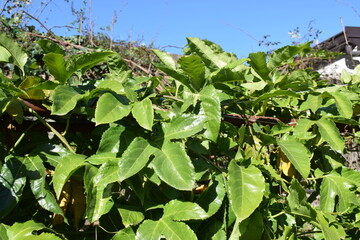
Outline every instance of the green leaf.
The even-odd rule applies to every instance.
[[[212,184],[203,192],[201,194],[197,200],[196,199],[196,203],[206,211],[209,217],[215,214],[220,208],[223,202],[226,192],[223,175],[219,174],[219,175],[214,176]]]
[[[167,218],[165,219],[161,219],[157,221],[147,220],[142,223],[139,227],[136,234],[136,239],[139,240],[147,239],[148,240],[158,240],[162,238],[174,240],[196,240],[197,238],[193,231],[185,223],[179,222],[175,222]]]
[[[62,54],[54,53],[47,53],[43,58],[43,60],[48,68],[51,74],[54,76],[55,80],[59,81],[63,85],[70,77],[73,73],[66,70],[64,57]]]
[[[212,70],[216,70],[225,66],[231,61],[237,59],[232,55],[227,53],[222,50],[221,47],[209,41],[202,40],[198,38],[194,38],[188,37],[187,40],[189,46],[192,52],[196,53],[197,55],[201,57],[206,66]]]
[[[252,91],[259,91],[263,89],[267,86],[267,83],[266,82],[261,80],[261,81],[256,82],[242,83],[241,85],[242,87]]]
[[[123,225],[126,227],[137,225],[144,220],[144,213],[142,212],[140,207],[133,206],[119,205],[121,206],[117,208],[120,214],[122,221]]]
[[[325,239],[326,240],[338,240],[345,239],[346,235],[346,234],[343,228],[339,225],[337,226],[333,224],[330,224],[326,218],[325,218],[324,214],[318,211],[317,212],[317,220],[324,235]]]
[[[313,113],[317,113],[315,112],[321,107],[322,101],[323,100],[321,95],[317,95],[309,94],[307,97],[306,101],[303,102],[300,106],[299,110],[303,111],[304,110],[310,109]]]
[[[201,208],[198,204],[190,202],[184,202],[177,200],[173,200],[169,202],[164,206],[164,213],[163,218],[169,218],[176,221],[180,221],[197,220],[204,219],[208,217],[207,213]]]
[[[171,186],[179,190],[190,190],[194,187],[195,181],[195,174],[194,167],[189,157],[186,153],[184,147],[180,143],[176,142],[164,142],[160,151],[159,149],[155,151],[155,157],[152,163],[155,171],[158,176],[165,182]]]
[[[213,83],[226,83],[240,81],[238,82],[243,82],[245,79],[245,72],[248,70],[245,68],[240,71],[238,71],[225,67],[218,70],[211,75],[211,79]]]
[[[51,108],[52,114],[59,115],[64,115],[74,109],[77,103],[83,96],[77,92],[71,87],[69,86],[61,85],[57,87],[56,87],[54,91],[53,98],[53,104]]]
[[[19,201],[26,183],[26,168],[24,164],[24,159],[20,158],[10,157],[4,164],[1,169],[0,176],[0,197],[1,201],[0,208],[0,218],[5,217],[16,205]]]
[[[282,151],[286,156],[290,162],[294,165],[295,169],[299,172],[304,179],[308,179],[307,178],[310,172],[310,164],[311,154],[307,148],[299,141],[294,137],[288,136],[286,136],[279,140],[278,139],[278,143]]]
[[[25,98],[37,100],[41,100],[45,99],[45,92],[40,89],[31,89],[32,87],[37,85],[40,83],[41,79],[37,77],[29,76],[27,76],[20,84],[18,87],[23,90],[26,91],[27,95],[24,95],[20,97]]]
[[[258,211],[254,211],[254,213],[248,218],[244,221],[240,223],[240,229],[241,235],[240,240],[259,240],[263,239],[262,237],[264,229],[264,222],[262,214]]]
[[[11,61],[9,63],[13,64],[18,67],[21,71],[23,76],[25,75],[24,71],[24,67],[27,61],[28,57],[26,53],[23,50],[17,43],[16,41],[6,36],[5,32],[0,32],[0,46],[2,47],[0,53],[1,54],[0,59],[6,60],[7,59]]]
[[[297,138],[301,140],[308,140],[316,136],[310,132],[308,132],[309,130],[315,123],[314,121],[305,118],[303,119],[299,119],[299,120],[296,124],[295,128],[293,130],[294,135]]]
[[[121,125],[118,125],[114,126],[110,126],[102,135],[97,152],[95,153],[97,154],[108,153],[112,153],[114,157],[119,152],[120,142],[120,138],[121,134],[125,131],[125,127]]]
[[[64,51],[59,45],[52,41],[46,39],[42,39],[36,42],[42,48],[46,55],[48,53],[53,53],[60,54],[64,55]]]
[[[151,131],[154,119],[154,113],[151,100],[149,98],[145,98],[145,99],[139,102],[137,102],[133,104],[132,113],[133,116],[139,124],[142,127],[146,129]]]
[[[195,55],[190,55],[192,56],[185,56],[181,57],[178,61],[178,63],[181,67],[181,69],[189,76],[191,80],[190,84],[198,91],[203,87],[206,81],[205,76],[205,66],[200,57]]]
[[[308,218],[308,220],[315,220],[316,218],[316,213],[315,211],[310,205],[307,201],[307,198],[306,193],[303,187],[302,187],[297,179],[293,179],[291,182],[291,186],[289,188],[289,194],[287,197],[288,202],[291,213],[302,217]]]
[[[272,90],[271,92],[265,93],[257,98],[253,103],[253,107],[254,106],[264,100],[269,98],[283,96],[289,97],[293,97],[297,98],[301,96],[300,95],[293,91],[289,90]]]
[[[4,48],[5,47],[0,46],[0,62],[4,62],[7,63],[11,62],[11,53]]]
[[[293,46],[286,46],[279,49],[272,53],[269,58],[268,63],[267,65],[270,70],[272,70],[277,67],[290,63],[294,61],[294,57],[300,53],[305,51],[309,51],[313,48],[310,47],[310,43],[303,43],[305,44],[301,44]]]
[[[111,55],[107,56],[106,61],[111,73],[117,75],[115,76],[119,76],[125,73],[126,72],[125,76],[126,75],[129,76],[129,74],[127,72],[128,68],[126,63],[121,56],[121,55],[115,52]]]
[[[132,228],[130,227],[126,228],[125,228],[116,233],[111,239],[112,240],[135,240],[135,234]]]
[[[187,87],[193,92],[198,92],[190,82],[189,77],[180,69],[173,69],[167,66],[155,64],[156,67],[165,73],[169,76],[173,78],[181,83]]]
[[[228,188],[229,196],[231,207],[240,222],[250,216],[259,205],[261,203],[265,190],[265,181],[261,171],[254,166],[251,165],[247,167],[237,165],[236,160],[231,160],[228,170]]]
[[[131,143],[125,151],[121,157],[121,158],[113,161],[109,161],[102,165],[99,170],[94,180],[96,185],[105,185],[112,182],[119,181],[123,181],[128,178],[134,175],[144,168],[148,161],[150,156],[154,153],[155,149],[148,142],[148,141],[140,137],[136,137]]]
[[[330,120],[325,117],[322,117],[322,118],[316,121],[316,125],[317,125],[321,136],[325,141],[329,143],[330,147],[335,151],[339,152],[343,152],[345,145],[344,141],[340,135],[339,129],[336,126],[334,122]]]
[[[205,116],[205,121],[204,128],[207,130],[203,133],[207,138],[215,142],[216,142],[219,133],[221,121],[221,104],[219,96],[219,91],[217,90],[212,86],[206,86],[200,93],[201,106],[201,110]]]
[[[24,118],[24,111],[21,103],[18,98],[13,97],[7,104],[6,107],[6,111],[17,123],[22,124]]]
[[[89,69],[94,66],[104,61],[105,61],[106,57],[107,57],[114,54],[114,52],[110,51],[106,51],[102,52],[94,52],[75,55],[71,56],[67,62],[66,63],[66,71],[70,72],[72,74],[76,72],[77,70],[81,70],[83,75],[88,69]]]
[[[153,51],[155,54],[166,67],[173,70],[176,70],[176,63],[172,56],[165,52],[161,51],[157,49],[153,49]]]
[[[86,196],[86,208],[85,213],[87,217],[91,223],[100,219],[100,217],[110,211],[111,207],[113,206],[112,197],[112,184],[106,185],[108,184],[102,185],[95,184],[94,180],[99,170],[95,167],[90,165],[86,165],[85,169],[84,178],[84,185]]]
[[[331,92],[333,93],[329,93],[334,97],[338,111],[342,117],[347,118],[351,118],[353,114],[353,105],[349,98],[347,97],[346,93],[340,92]]]
[[[129,114],[131,110],[131,106],[128,104],[128,100],[124,97],[120,95],[116,96],[110,93],[105,93],[99,98],[95,111],[95,119],[96,125],[110,123],[114,122],[121,119]]]
[[[28,221],[23,223],[19,223],[17,222],[7,229],[8,239],[15,240],[22,240],[27,239],[32,236],[34,236],[36,235],[32,233],[35,231],[38,231],[46,228],[44,224],[35,222],[36,221],[30,220]]]
[[[30,180],[30,186],[35,198],[41,207],[51,212],[61,215],[63,215],[63,211],[58,204],[47,183],[45,177],[46,179],[46,170],[43,164],[42,159],[38,156],[32,156],[30,157],[26,157],[25,166],[26,166],[27,174]]]
[[[167,123],[163,123],[162,126],[164,133],[164,138],[169,140],[173,139],[186,138],[191,136],[201,131],[203,128],[206,117],[204,115],[184,114],[180,114],[182,115],[178,115],[171,119],[171,121]]]
[[[353,185],[359,185],[359,182],[356,181],[359,180],[359,173],[353,174],[347,174],[345,169],[345,177],[341,176],[337,171],[333,171],[329,174],[324,176],[320,188],[320,206],[323,212],[344,212],[349,209],[350,206],[355,205],[355,206],[360,204],[359,200],[355,192],[352,192],[351,189]]]
[[[59,199],[61,191],[63,187],[66,182],[71,176],[75,171],[86,164],[85,160],[86,156],[78,154],[69,154],[65,156],[64,156],[58,164],[55,169],[55,172],[53,178],[53,182],[54,190],[58,199]]]
[[[26,238],[26,240],[37,240],[39,239],[44,240],[62,240],[64,239],[59,237],[53,233],[45,232],[43,232],[38,235],[33,235]]]
[[[266,59],[267,56],[266,53],[262,52],[258,52],[256,53],[250,53],[249,56],[250,61],[249,62],[250,65],[259,76],[264,80],[268,79],[269,78],[269,74],[270,72],[267,66]]]

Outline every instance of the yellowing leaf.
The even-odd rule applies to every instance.
[[[285,176],[294,178],[295,177],[297,172],[294,166],[293,165],[286,156],[281,150],[280,148],[279,151],[277,159],[278,166],[280,170]]]

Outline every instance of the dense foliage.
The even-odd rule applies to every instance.
[[[41,63],[27,54],[15,41],[0,32],[0,61],[3,71],[0,75],[1,143],[0,194],[0,235],[5,239],[71,239],[157,239],[358,239],[360,222],[359,192],[360,188],[360,173],[344,165],[345,142],[359,141],[360,91],[360,68],[353,75],[345,74],[340,85],[333,85],[321,80],[318,73],[309,68],[299,67],[312,51],[308,43],[279,49],[270,55],[260,52],[251,54],[245,59],[240,59],[210,41],[190,38],[184,55],[177,62],[165,52],[153,50],[159,61],[155,65],[163,74],[158,76],[133,74],[121,56],[113,51],[68,52],[54,42],[44,39],[37,42],[41,50]],[[86,74],[101,62],[103,71],[99,78],[91,78]]]

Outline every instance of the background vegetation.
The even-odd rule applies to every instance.
[[[287,46],[270,53],[251,53],[247,58],[239,59],[213,42],[196,38],[187,38],[188,44],[183,56],[173,57],[159,50],[124,42],[117,43],[105,35],[88,32],[66,39],[48,32],[44,35],[26,23],[26,1],[9,1],[8,5],[2,11],[0,41],[0,107],[1,111],[0,148],[0,236],[4,239],[243,239],[359,239],[360,210],[359,206],[360,172],[347,167],[345,156],[349,143],[359,143],[360,87],[360,68],[356,69],[354,75],[344,74],[340,84],[331,84],[311,68],[314,61],[336,56],[336,54],[313,50],[309,43]],[[78,9],[77,13],[81,20],[82,11]]]

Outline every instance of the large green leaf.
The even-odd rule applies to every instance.
[[[320,118],[317,122],[316,120],[316,125],[318,126],[321,136],[325,141],[329,143],[330,147],[334,150],[338,152],[343,152],[345,145],[344,141],[340,135],[339,129],[336,126],[334,122],[325,117]]]
[[[217,45],[211,42],[206,40],[202,40],[198,38],[194,38],[188,37],[187,40],[189,46],[192,52],[196,53],[197,55],[201,57],[206,66],[212,70],[216,70],[221,68],[227,65],[230,61],[235,60],[237,59],[232,55],[223,51],[220,46]]]
[[[131,110],[131,105],[129,105],[128,100],[124,97],[120,95],[115,96],[111,93],[105,93],[99,98],[95,111],[95,121],[98,126],[100,124],[111,123],[121,119],[129,114]]]
[[[190,55],[192,56],[185,56],[181,57],[178,61],[178,63],[181,67],[181,68],[190,78],[190,83],[198,92],[203,87],[206,81],[205,76],[205,66],[200,57],[195,55]]]
[[[0,57],[0,61],[2,60],[6,60],[6,58],[13,64],[19,68],[24,76],[25,75],[24,71],[24,67],[27,61],[28,57],[26,53],[23,50],[17,43],[16,41],[8,37],[4,32],[0,32],[0,47],[1,45],[2,49],[0,52],[1,56]]]
[[[264,222],[262,214],[258,211],[253,211],[255,212],[250,215],[251,216],[244,221],[239,225],[241,235],[239,239],[240,240],[261,240],[264,230]]]
[[[205,122],[204,126],[206,130],[204,134],[207,138],[215,142],[216,142],[219,133],[221,121],[221,104],[219,96],[219,91],[217,90],[212,86],[206,86],[200,93],[201,106],[203,113],[205,116]]]
[[[142,127],[146,129],[151,131],[154,119],[154,113],[151,100],[148,98],[145,99],[139,102],[137,102],[133,104],[132,113],[133,116],[139,124]]]
[[[246,167],[237,165],[236,160],[231,160],[228,170],[228,186],[229,196],[231,207],[239,221],[243,220],[250,216],[259,205],[261,203],[265,190],[265,181],[263,175],[259,169],[252,165]]]
[[[35,198],[38,202],[41,207],[56,214],[63,215],[63,212],[57,202],[46,181],[46,170],[43,164],[43,162],[40,156],[32,156],[26,158],[25,164],[27,171],[27,175],[30,180],[30,186]]]
[[[309,51],[311,50],[310,43],[303,43],[305,44],[301,44],[293,46],[286,46],[279,49],[272,53],[269,58],[267,65],[270,70],[272,70],[277,67],[293,62],[295,56],[304,51]]]
[[[189,157],[186,153],[184,147],[180,143],[176,142],[164,142],[161,148],[155,151],[155,157],[152,163],[155,171],[158,176],[165,182],[171,186],[179,190],[190,190],[194,187],[195,181],[195,174],[194,167]]]
[[[249,56],[250,61],[249,62],[250,65],[257,74],[264,80],[268,79],[269,78],[269,74],[270,72],[267,66],[266,59],[267,56],[266,53],[262,52],[258,52],[256,53],[250,53]]]
[[[102,135],[97,152],[95,153],[97,154],[108,153],[112,153],[114,157],[119,152],[120,142],[120,138],[121,134],[125,131],[125,127],[121,125],[117,125],[119,126],[112,126],[105,131]]]
[[[205,115],[183,114],[179,115],[178,115],[171,119],[171,121],[167,123],[163,123],[162,126],[164,133],[164,138],[169,140],[172,139],[176,139],[189,137],[199,132],[203,129],[204,123],[206,119]]]
[[[136,234],[136,239],[139,240],[147,239],[148,240],[158,240],[163,238],[171,240],[196,240],[197,238],[193,231],[185,223],[172,221],[170,218],[164,218],[166,219],[161,219],[157,221],[147,220],[142,223],[139,227]]]
[[[324,176],[320,188],[320,205],[321,209],[325,212],[343,212],[347,210],[350,206],[355,205],[355,206],[360,204],[360,202],[355,192],[352,192],[351,189],[354,185],[360,185],[359,180],[359,174],[354,172],[345,170],[344,172],[345,178],[337,172],[333,171],[329,174]]]
[[[6,216],[16,205],[19,201],[26,183],[26,168],[24,164],[24,159],[20,158],[10,157],[1,168],[0,177],[0,202],[1,200],[0,209],[0,217]]]
[[[84,181],[84,185],[86,196],[86,215],[90,222],[92,223],[97,220],[99,220],[101,216],[107,213],[111,208],[113,204],[112,200],[112,193],[111,189],[113,184],[106,185],[108,184],[103,185],[95,184],[93,179],[96,177],[98,170],[96,167],[89,165],[85,166]]]
[[[61,162],[58,163],[55,169],[55,172],[53,178],[53,182],[54,190],[56,194],[57,198],[59,198],[62,189],[67,180],[68,180],[75,171],[86,164],[85,160],[86,156],[78,154],[68,154],[61,159]]]
[[[56,80],[63,84],[68,80],[73,73],[66,70],[65,64],[65,60],[63,55],[58,53],[47,53],[43,58],[43,60],[48,68],[50,72],[55,78],[55,80]]]
[[[144,168],[148,161],[150,156],[155,152],[155,148],[150,145],[147,140],[140,137],[136,137],[131,143],[122,155],[120,159],[115,160],[107,162],[100,167],[99,171],[94,180],[97,185],[105,185],[112,182],[119,181],[123,181],[139,172],[143,168]]]
[[[76,71],[81,70],[83,74],[90,68],[103,61],[104,61],[107,56],[114,54],[113,52],[96,52],[80,54],[71,56],[66,62],[62,54],[52,52],[47,54],[42,58],[48,68],[50,72],[59,82],[63,84],[67,82],[67,81]]]
[[[36,221],[30,220],[29,221],[21,223],[18,222],[14,224],[7,229],[7,236],[9,240],[22,240],[30,238],[31,236],[35,236],[34,232],[37,231],[47,228],[46,227],[44,224],[35,222]]]
[[[72,87],[64,85],[59,85],[61,86],[56,87],[54,91],[53,98],[53,104],[51,108],[52,114],[59,115],[64,115],[74,109],[77,103],[83,96],[73,89]]]
[[[176,221],[180,221],[197,220],[204,219],[208,217],[207,213],[196,203],[188,202],[184,202],[177,200],[173,200],[169,202],[164,206],[164,213],[163,218],[169,218]]]
[[[299,172],[304,179],[308,179],[307,178],[310,172],[310,164],[311,154],[307,148],[299,141],[294,137],[290,136],[286,136],[279,140],[278,139],[278,143],[282,151],[286,156],[290,162],[294,165],[295,169]]]
[[[342,117],[347,118],[351,118],[353,114],[353,105],[349,98],[347,97],[346,93],[340,92],[334,92],[330,94],[334,97],[338,111]]]

